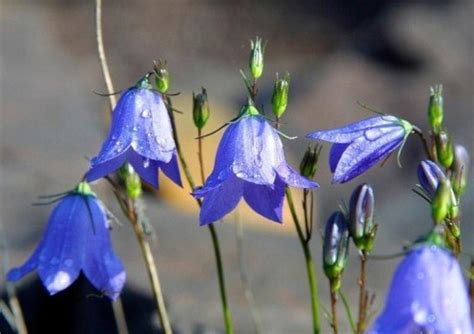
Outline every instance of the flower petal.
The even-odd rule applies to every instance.
[[[241,199],[243,192],[243,186],[244,182],[235,176],[229,178],[219,186],[210,191],[205,194],[200,214],[200,225],[206,225],[214,222],[220,219],[235,208]]]
[[[88,230],[88,238],[84,260],[83,269],[85,275],[95,288],[103,292],[112,299],[116,299],[120,293],[125,282],[125,273],[124,268],[120,260],[115,254],[112,247],[110,237],[110,233],[107,226],[107,220],[105,212],[100,203],[96,199],[87,198],[90,214],[94,219],[95,230]]]
[[[128,153],[128,160],[138,175],[145,181],[151,185],[158,190],[159,185],[158,176],[158,168],[160,163],[154,160],[144,157],[140,155],[132,149]]]
[[[114,172],[120,168],[126,161],[128,153],[129,152],[125,151],[120,154],[109,160],[100,163],[96,163],[93,159],[91,167],[87,173],[86,178],[88,182],[91,182],[106,176]]]
[[[363,137],[357,139],[348,146],[342,155],[337,165],[333,178],[333,183],[344,183],[352,179],[366,171],[401,145],[404,139],[405,131],[401,128],[393,127],[391,132],[384,135],[373,141],[370,141]]]
[[[341,144],[336,143],[332,145],[331,150],[329,156],[329,164],[331,172],[334,173],[341,157],[344,152],[346,149],[350,144],[351,143],[345,144],[347,143]]]
[[[287,185],[298,188],[304,188],[306,189],[311,188],[315,188],[319,187],[318,183],[310,180],[302,176],[297,172],[289,165],[285,161],[277,168],[277,172],[279,176]]]
[[[375,128],[382,132],[392,131],[390,128],[397,127],[401,127],[398,123],[399,119],[393,116],[386,115],[388,116],[376,116],[372,117],[352,123],[340,128],[318,131],[310,133],[306,136],[309,138],[322,140],[334,143],[349,143],[357,138],[361,137],[369,128],[372,132]]]
[[[178,165],[176,153],[175,153],[172,158],[168,163],[160,162],[159,165],[160,168],[164,173],[166,175],[174,182],[179,186],[182,187],[182,182]]]
[[[167,163],[171,160],[175,151],[175,145],[171,123],[167,109],[160,95],[152,90],[143,88],[137,88],[135,95],[133,109],[135,119],[134,126],[130,130],[133,134],[133,139],[132,146],[136,152],[142,156],[150,159]]]
[[[244,190],[243,195],[245,200],[250,207],[259,214],[275,222],[282,223],[282,210],[285,193],[285,188],[286,184],[277,177],[273,187],[266,185],[258,185],[247,182],[244,183]]]

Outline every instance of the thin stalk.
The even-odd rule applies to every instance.
[[[202,140],[201,135],[202,137],[202,132],[201,128],[198,128],[198,157],[200,169],[200,173],[202,185],[205,181],[205,174],[203,156],[203,149]]]
[[[116,299],[112,304],[113,311],[115,316],[115,320],[118,334],[128,334],[128,329],[125,316],[123,305],[121,298]]]
[[[236,230],[237,250],[237,254],[239,261],[239,270],[242,283],[244,291],[244,294],[248,304],[250,314],[251,314],[256,334],[263,333],[261,316],[255,301],[245,264],[244,250],[243,239],[243,225],[239,217],[237,211],[236,216]]]
[[[336,334],[338,334],[338,326],[337,311],[336,306],[337,298],[336,293],[330,283],[330,288],[331,308],[331,315],[332,313],[331,321],[331,325],[333,329],[333,333]]]
[[[426,155],[427,155],[428,159],[435,161],[436,161],[433,156],[432,152],[425,137],[423,133],[420,128],[415,127],[413,131],[417,134],[421,141]]]
[[[137,214],[135,210],[133,200],[128,199],[127,206],[128,218],[131,223],[139,244],[145,264],[152,289],[155,301],[157,305],[158,313],[163,329],[164,333],[171,334],[172,330],[167,313],[162,291],[158,272],[150,245],[147,240],[144,232],[140,223],[139,223]]]
[[[209,223],[208,228],[210,233],[214,251],[218,276],[219,287],[225,328],[227,334],[233,334],[234,332],[231,314],[228,304],[225,283],[225,278],[219,242],[215,227]],[[195,184],[193,178],[183,154],[177,133],[177,129],[172,109],[172,102],[168,95],[166,99],[172,127],[177,153],[186,179],[191,189],[195,189]],[[195,199],[200,208],[203,202],[199,199]]]
[[[297,215],[294,203],[290,189],[286,189],[286,195],[291,214],[297,231],[297,234],[301,244],[305,258],[306,269],[308,278],[312,311],[313,325],[313,334],[320,334],[319,304],[319,298],[316,273],[314,269],[314,265],[309,245],[303,233],[303,231]]]
[[[127,214],[135,233],[143,255],[146,267],[157,306],[158,314],[165,334],[171,334],[172,331],[165,305],[160,284],[158,273],[150,246],[138,221],[138,217],[136,213],[133,200],[129,199],[126,206]],[[111,113],[116,105],[116,98],[113,94],[115,90],[114,89],[106,57],[102,29],[102,0],[96,0],[96,33],[97,49],[99,61],[102,71],[107,90]],[[113,308],[117,324],[123,324],[126,319],[120,319],[124,314],[123,307],[119,313],[116,309],[122,305],[121,303]]]
[[[358,282],[360,288],[359,299],[359,310],[357,328],[357,334],[363,334],[365,329],[366,307],[366,300],[367,300],[365,287],[366,281],[366,267],[367,257],[364,251],[360,258],[360,274]]]
[[[354,321],[352,313],[348,302],[347,299],[341,290],[339,290],[339,294],[343,303],[351,328],[353,334],[354,333],[355,334],[357,330],[356,325]]]

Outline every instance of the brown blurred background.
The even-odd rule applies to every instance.
[[[206,129],[214,129],[237,113],[247,96],[238,69],[246,70],[250,39],[258,35],[268,41],[258,101],[271,111],[269,102],[275,73],[289,71],[291,75],[289,110],[284,117],[283,132],[300,137],[293,141],[284,141],[290,161],[296,166],[308,142],[303,135],[312,130],[337,126],[370,115],[355,104],[359,100],[381,111],[406,118],[426,130],[425,119],[429,86],[441,82],[444,86],[446,124],[454,139],[473,152],[473,37],[474,2],[467,0],[424,1],[368,0],[363,2],[344,0],[322,1],[112,1],[104,3],[104,29],[106,50],[116,90],[126,88],[151,68],[153,59],[167,59],[171,76],[171,91],[182,93],[175,100],[176,107],[186,113],[177,117],[189,159],[195,159],[196,150],[190,112],[192,92],[205,86],[208,91],[212,115]],[[97,58],[94,31],[94,4],[90,1],[4,1],[0,5],[0,219],[8,245],[10,265],[21,264],[36,246],[46,222],[50,207],[31,207],[37,195],[61,192],[77,183],[88,167],[87,158],[96,154],[107,130],[107,99],[92,93],[105,90]],[[223,330],[213,255],[208,232],[197,225],[197,211],[186,190],[179,190],[162,177],[162,188],[156,196],[147,196],[146,204],[157,237],[153,244],[172,321],[182,333],[218,333]],[[308,292],[302,254],[289,219],[280,227],[244,209],[241,215],[244,227],[245,256],[256,301],[261,311],[265,333],[308,333],[311,325]],[[416,165],[422,157],[420,142],[413,136],[402,154],[402,169],[391,159],[381,168],[375,168],[346,185],[331,186],[327,163],[328,146],[323,151],[323,160],[316,178],[322,187],[317,192],[318,219],[320,226],[342,200],[347,201],[351,190],[360,183],[369,181],[374,187],[377,202],[376,213],[379,230],[375,254],[392,254],[430,228],[429,207],[410,190],[416,182]],[[113,230],[114,244],[127,269],[128,280],[124,302],[130,316],[132,333],[152,332],[157,320],[153,316],[147,279],[134,237],[105,184],[99,182],[93,188],[125,224]],[[91,313],[64,307],[69,295],[46,298],[42,289],[28,291],[36,275],[32,275],[23,284],[21,295],[32,331],[99,333],[110,332],[90,323]],[[234,215],[217,227],[221,236],[231,306],[238,333],[252,333],[253,327],[239,278]],[[368,288],[377,294],[375,308],[379,311],[397,260],[369,262]],[[473,187],[471,183],[463,204],[465,253],[473,253]],[[355,307],[357,299],[356,280],[358,269],[357,253],[352,249],[343,287]],[[329,306],[327,284],[320,265],[321,241],[315,236],[313,246],[320,281],[322,304]],[[211,169],[219,134],[206,139],[207,169]],[[62,310],[71,328],[63,327],[56,310]],[[77,294],[71,299],[87,308],[83,295]],[[92,316],[101,319],[111,316],[105,311]],[[322,316],[325,332],[330,329]],[[339,318],[346,320],[341,306]]]

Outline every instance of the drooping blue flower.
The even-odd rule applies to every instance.
[[[439,166],[434,162],[430,160],[424,160],[420,162],[417,168],[417,174],[420,185],[427,194],[431,197],[433,197],[435,193],[438,186],[439,181],[446,178],[445,174]]]
[[[390,154],[402,145],[408,136],[413,130],[413,126],[408,122],[393,116],[380,115],[368,118],[339,128],[313,132],[307,135],[308,138],[321,140],[333,143],[330,153],[329,163],[331,171],[334,173],[332,183],[345,183],[363,173]]]
[[[456,334],[473,334],[467,289],[460,266],[454,256],[445,249],[435,245],[424,245],[412,250],[399,265],[393,277],[391,285],[386,301],[385,308],[376,320],[373,326],[367,333],[372,334],[386,334],[395,333],[400,334],[423,333]]]
[[[286,161],[281,140],[276,130],[268,124],[264,117],[260,115],[255,107],[248,105],[242,115],[227,128],[220,142],[216,155],[214,169],[202,188],[195,190],[193,194],[196,198],[203,198],[203,203],[200,214],[200,224],[203,225],[211,223],[220,219],[235,208],[242,197],[255,212],[273,221],[282,223],[282,209],[286,186],[302,188],[316,188],[318,184],[299,175]]]
[[[160,169],[172,180],[181,187],[181,180],[177,161],[176,150],[171,122],[166,107],[160,94],[153,90],[147,75],[133,87],[125,91],[121,96],[112,114],[111,128],[99,154],[91,160],[91,167],[87,174],[87,181],[93,181],[109,174],[117,170],[126,162],[130,163],[142,179],[158,189],[158,170]]]
[[[118,297],[125,283],[126,275],[124,268],[120,260],[113,250],[111,244],[106,213],[103,206],[86,183],[81,183],[74,191],[66,195],[53,210],[50,216],[46,230],[41,241],[32,255],[22,266],[10,270],[7,275],[8,280],[15,281],[20,279],[31,271],[37,270],[40,278],[44,285],[51,295],[55,294],[69,287],[78,277],[81,271],[95,288],[114,300]]]

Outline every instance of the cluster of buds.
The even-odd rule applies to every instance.
[[[323,266],[325,274],[329,280],[332,292],[336,292],[341,288],[342,276],[347,260],[349,245],[349,232],[346,218],[342,212],[336,211],[331,215],[326,224],[323,245]]]

